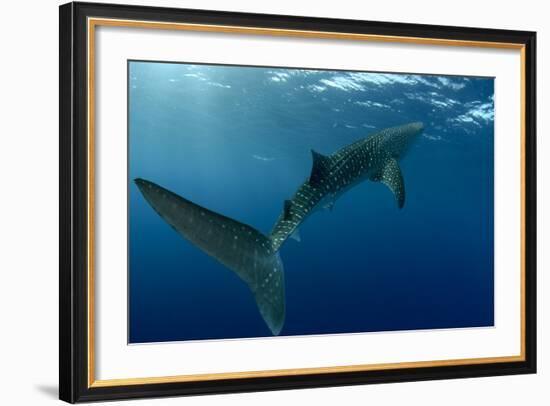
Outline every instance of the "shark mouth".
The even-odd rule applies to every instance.
[[[253,295],[260,313],[273,335],[278,335],[284,325],[285,311],[284,268],[279,254],[272,246],[271,239],[252,227],[202,207],[152,182],[142,179],[136,179],[135,183],[147,201],[160,217],[173,228],[176,232],[206,253],[237,274],[248,287]]]

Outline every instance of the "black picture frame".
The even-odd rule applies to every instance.
[[[272,390],[442,379],[535,373],[536,369],[536,36],[534,32],[395,23],[256,14],[74,2],[60,6],[60,32],[59,36],[60,64],[60,99],[59,112],[60,134],[60,203],[59,336],[59,398],[68,402],[76,402],[151,397]],[[89,202],[87,167],[88,88],[87,83],[87,21],[89,17],[131,20],[202,24],[335,33],[344,33],[399,37],[516,44],[524,51],[524,197],[524,293],[524,359],[512,362],[496,362],[344,372],[179,382],[167,382],[106,386],[91,386],[89,376],[89,315],[88,311],[89,289],[87,274],[88,260],[88,223],[87,213]]]

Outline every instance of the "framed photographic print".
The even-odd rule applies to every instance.
[[[60,398],[68,402],[312,387],[528,373],[536,372],[535,33],[530,32],[81,3],[60,6]]]

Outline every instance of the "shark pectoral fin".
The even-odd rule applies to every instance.
[[[384,183],[393,193],[396,199],[398,207],[401,209],[404,205],[405,199],[405,190],[403,177],[400,168],[396,159],[392,158],[388,159],[381,171],[378,175],[375,180]]]
[[[278,252],[273,249],[271,239],[252,227],[202,207],[158,185],[143,179],[135,179],[136,184],[146,200],[165,222],[178,232],[181,236],[231,270],[248,286],[254,296],[258,309],[266,324],[274,335],[278,335],[283,327],[285,318],[284,268]]]
[[[298,228],[296,228],[290,236],[290,238],[291,238],[298,242],[301,242],[301,238],[300,233]]]
[[[312,186],[319,186],[325,178],[326,180],[329,175],[331,159],[313,150],[311,150],[313,162],[312,167],[311,173],[309,179],[309,184]]]

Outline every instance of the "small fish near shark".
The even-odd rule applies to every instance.
[[[347,191],[365,180],[384,183],[393,193],[399,209],[405,205],[405,189],[403,177],[398,161],[404,156],[411,144],[423,130],[424,126],[420,121],[408,124],[381,130],[340,149],[331,155],[324,155],[312,150],[313,165],[309,177],[297,190],[292,198],[284,202],[282,212],[269,235],[265,235],[253,227],[207,209],[180,196],[152,182],[139,178],[134,180],[145,199],[164,221],[183,237],[238,275],[249,288],[253,295],[260,313],[273,335],[279,335],[284,325],[285,317],[285,295],[284,270],[279,251],[284,242],[290,237],[299,240],[298,227],[314,212],[323,208],[331,208],[335,201]]]

